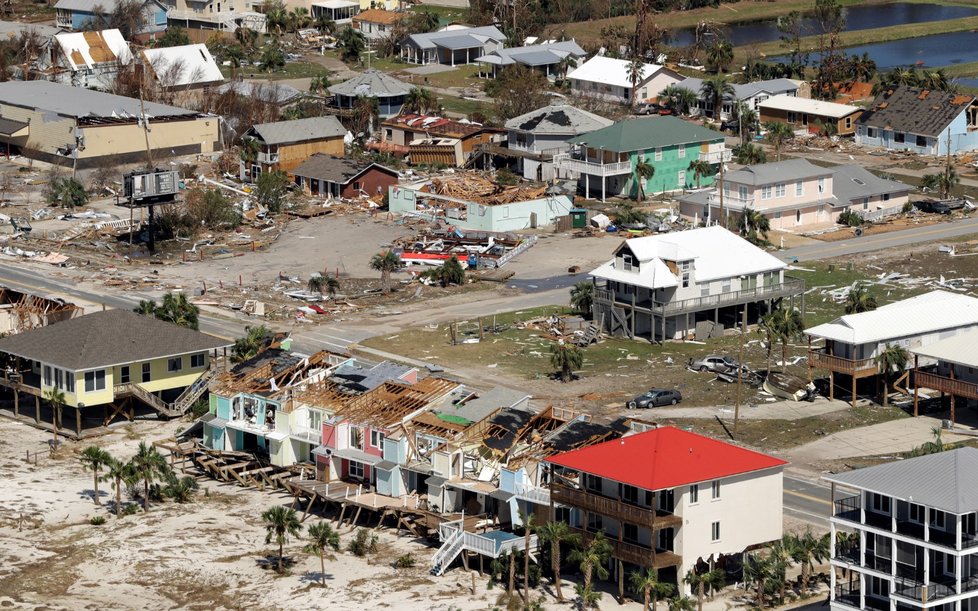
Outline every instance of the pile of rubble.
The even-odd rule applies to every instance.
[[[546,186],[538,186],[522,185],[508,186],[499,184],[487,178],[485,174],[474,171],[469,171],[431,179],[429,192],[440,195],[488,205],[498,205],[530,200],[539,199],[546,195]]]

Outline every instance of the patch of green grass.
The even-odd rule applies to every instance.
[[[284,69],[279,71],[271,72],[262,71],[259,66],[252,65],[242,67],[237,69],[237,76],[248,79],[261,79],[274,80],[304,78],[310,78],[318,75],[323,74],[327,71],[320,65],[312,63],[299,61],[287,63]],[[232,68],[228,66],[220,66],[222,73],[225,77],[230,77],[232,72]]]
[[[485,102],[443,95],[439,95],[438,100],[441,106],[448,112],[456,113],[467,116],[473,113],[477,112],[485,114],[489,114],[491,110],[491,105]]]
[[[851,286],[857,282],[866,283],[869,292],[876,296],[879,305],[883,305],[918,294],[923,291],[897,286],[881,286],[873,284],[878,280],[877,272],[859,266],[852,262],[842,261],[833,262],[800,262],[799,266],[809,271],[795,269],[788,272],[791,276],[805,280],[807,290],[818,289],[805,295],[805,322],[808,327],[828,322],[844,314],[844,303],[836,303],[828,295],[823,295],[822,290]]]

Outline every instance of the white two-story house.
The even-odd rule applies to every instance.
[[[711,561],[721,569],[730,557],[736,560],[747,550],[782,537],[782,476],[786,461],[672,427],[664,427],[560,454],[546,459],[552,469],[550,492],[554,514],[551,519],[567,522],[575,532],[587,539],[602,530],[613,546],[609,574],[616,582],[623,571],[626,576],[636,570],[657,569],[660,581],[674,584],[679,591],[689,591],[682,578],[701,561]]]
[[[833,510],[830,522],[832,547],[830,603],[832,611],[872,610],[883,611],[972,611],[978,608],[978,448],[963,447],[957,449],[832,475],[824,477],[832,486]],[[836,537],[840,531],[850,536]]]
[[[679,232],[624,240],[615,251],[613,259],[589,272],[595,284],[594,317],[610,334],[647,338],[653,341],[687,338],[694,334],[700,339],[716,336],[722,331],[721,323],[730,326],[738,324],[746,306],[749,320],[754,320],[786,297],[792,300],[804,292],[804,282],[784,276],[785,263],[719,225]]]

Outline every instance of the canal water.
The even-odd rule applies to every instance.
[[[865,52],[876,64],[878,70],[886,70],[894,67],[909,66],[918,66],[922,68],[933,68],[963,63],[978,62],[978,32],[965,31],[940,34],[846,48],[846,53],[852,56],[860,56]],[[767,58],[775,62],[788,60],[783,56]],[[810,62],[817,63],[819,55],[813,53],[810,57]]]

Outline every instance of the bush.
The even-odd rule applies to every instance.
[[[847,209],[840,214],[837,223],[851,227],[859,227],[865,222],[858,214],[851,210]]]
[[[413,568],[415,565],[415,560],[410,554],[406,554],[401,556],[395,561],[393,566],[396,568]]]
[[[903,205],[902,210],[901,210],[903,214],[909,214],[914,210],[914,206],[912,202],[908,201]]]
[[[106,524],[106,517],[103,515],[98,515],[92,517],[89,521],[91,525],[98,526]]]
[[[126,504],[122,509],[120,513],[121,516],[125,516],[137,514],[140,510],[139,504]]]
[[[202,398],[197,400],[191,408],[191,412],[194,419],[199,418],[209,412],[209,402],[206,398]]]
[[[377,535],[372,532],[365,529],[359,529],[353,539],[348,543],[348,551],[359,557],[363,557],[376,551],[378,539]]]

